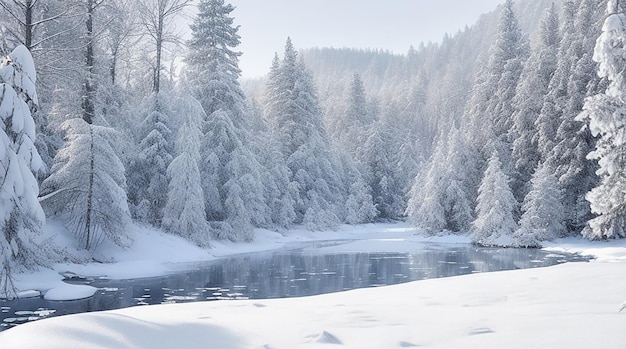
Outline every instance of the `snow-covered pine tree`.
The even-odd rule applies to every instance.
[[[514,4],[513,0],[506,0],[500,19],[495,40],[489,51],[489,60],[478,76],[468,106],[465,117],[469,123],[471,135],[470,139],[483,146],[491,142],[485,138],[493,135],[505,145],[509,143],[507,135],[512,125],[513,99],[522,70],[522,65],[528,53],[528,41],[523,35],[514,11]],[[493,126],[485,127],[485,122],[489,122]],[[487,128],[492,134],[486,134]],[[500,156],[508,157],[507,153]]]
[[[540,147],[541,156],[549,166],[555,169],[555,173],[560,185],[564,190],[564,205],[566,225],[571,233],[579,233],[593,216],[585,196],[596,184],[598,180],[596,173],[597,163],[586,158],[595,146],[595,141],[585,123],[575,120],[582,110],[585,97],[600,92],[604,83],[597,73],[597,63],[592,60],[595,41],[601,32],[601,23],[605,17],[603,1],[591,0],[580,0],[578,4],[571,2],[565,2],[562,18],[562,38],[559,51],[557,69],[552,79],[548,93],[543,106],[554,106],[543,110],[555,110],[556,112],[542,117],[548,122],[559,121],[554,140],[554,145],[548,144],[548,153],[544,155],[545,147]]]
[[[494,145],[496,146],[502,171],[508,175],[512,173],[514,168],[511,157],[511,140],[509,136],[509,131],[513,123],[513,100],[522,70],[522,65],[526,58],[528,51],[528,41],[523,35],[514,12],[514,5],[512,0],[507,0],[503,7],[496,34],[495,40],[491,46],[489,53],[489,60],[477,75],[472,92],[463,116],[462,131],[466,140],[467,159],[463,162],[451,164],[455,171],[461,173],[471,169],[463,182],[467,197],[467,202],[476,202],[477,190],[482,178],[480,174],[486,166],[487,159],[492,155]]]
[[[26,47],[19,45],[7,57],[0,60],[0,178],[1,182],[0,189],[0,298],[14,296],[11,273],[12,270],[30,269],[43,262],[33,238],[40,233],[45,221],[44,213],[37,199],[39,188],[34,174],[45,166],[35,147],[36,127],[31,112],[38,102],[35,88],[36,76],[33,59]]]
[[[201,161],[201,171],[207,216],[209,222],[223,222],[218,225],[222,231],[215,237],[219,239],[244,240],[249,241],[253,239],[252,230],[253,226],[265,226],[269,220],[263,185],[263,169],[254,156],[239,137],[239,133],[226,112],[219,109],[209,117],[204,126],[205,132],[202,143],[203,157]]]
[[[535,136],[536,132],[535,122],[538,117],[552,77],[557,67],[557,53],[560,40],[559,33],[559,23],[556,5],[554,3],[540,23],[539,44],[525,63],[514,100],[513,126],[509,131],[512,142],[512,159],[514,163],[515,174],[513,180],[512,187],[517,199],[521,202],[527,191],[527,185],[538,163],[539,157]]]
[[[169,179],[169,187],[163,217],[163,226],[168,232],[182,236],[202,247],[209,247],[212,236],[206,219],[204,197],[202,189],[199,166],[200,160],[200,140],[202,136],[201,129],[204,112],[201,105],[190,96],[184,102],[187,107],[184,113],[179,114],[184,117],[176,140],[177,156],[168,167],[167,172]]]
[[[185,59],[187,63],[186,80],[192,94],[202,105],[208,117],[218,110],[226,112],[238,133],[239,137],[247,137],[244,133],[248,124],[246,118],[244,96],[238,81],[241,72],[238,66],[238,60],[241,53],[234,50],[240,43],[240,37],[238,33],[239,26],[235,26],[231,13],[235,8],[232,4],[224,4],[224,0],[201,0],[198,5],[198,12],[193,22],[190,26],[192,37],[187,43],[188,53]]]
[[[340,166],[338,161],[331,151],[330,144],[322,122],[321,110],[312,79],[305,67],[303,61],[299,59],[290,39],[288,38],[282,62],[275,56],[270,73],[266,93],[266,113],[272,133],[281,146],[281,152],[292,175],[291,180],[299,188],[296,200],[296,223],[305,223],[310,229],[321,229],[334,226],[342,220],[342,206],[345,202],[345,190]]]
[[[368,109],[367,98],[364,85],[359,73],[354,73],[347,90],[347,96],[344,97],[345,101],[342,104],[343,112],[339,112],[336,116],[329,121],[329,135],[336,148],[358,158],[357,152],[365,139],[367,127],[375,121],[375,117]]]
[[[540,247],[542,241],[548,241],[558,237],[564,236],[567,231],[564,222],[563,193],[554,174],[554,170],[542,163],[532,176],[530,192],[526,195],[522,208],[522,215],[519,223],[519,227],[515,233],[515,245],[522,247]]]
[[[172,160],[171,133],[168,116],[171,112],[164,94],[160,93],[151,95],[143,104],[142,110],[148,111],[140,126],[141,139],[139,143],[138,153],[130,161],[128,165],[128,195],[131,212],[134,218],[157,227],[161,224],[164,206],[167,198],[162,188],[168,187],[167,169]]]
[[[130,215],[125,187],[126,183],[124,166],[112,147],[115,131],[109,127],[95,125],[103,120],[100,108],[97,108],[96,97],[98,89],[95,59],[96,45],[96,35],[94,27],[95,11],[101,3],[93,0],[87,0],[85,18],[86,26],[84,52],[85,53],[82,102],[82,118],[69,119],[60,125],[61,131],[65,133],[65,143],[55,156],[50,175],[42,184],[42,204],[47,213],[64,221],[65,225],[75,236],[79,248],[94,251],[103,241],[107,240],[121,246],[130,245],[130,240],[125,230],[130,221]]]
[[[469,159],[471,155],[467,148],[468,141],[465,139],[463,134],[458,129],[453,128],[450,133],[447,143],[447,164],[456,164],[452,166],[445,165],[444,175],[448,183],[444,185],[443,200],[443,204],[445,208],[447,224],[446,229],[455,232],[464,232],[468,230],[473,219],[472,207],[468,194],[472,185],[468,183],[466,176],[470,177],[474,177],[472,174],[476,172],[475,168],[469,167],[472,163]],[[456,170],[462,166],[466,167],[461,171]]]
[[[416,176],[412,187],[409,193],[409,199],[405,213],[412,224],[425,230],[430,234],[436,234],[446,229],[447,223],[443,201],[445,186],[443,182],[444,178],[444,167],[446,152],[446,140],[442,135],[439,139],[432,155],[427,164]]]
[[[69,230],[74,233],[80,248],[93,251],[106,239],[120,246],[127,246],[130,242],[125,230],[130,222],[130,216],[125,189],[126,183],[123,165],[111,145],[114,139],[115,131],[107,127],[92,125],[79,118],[75,118],[62,123],[61,128],[65,133],[65,143],[55,157],[50,176],[42,184],[42,202],[47,214],[61,219]]]
[[[402,216],[407,207],[404,198],[404,189],[397,180],[396,173],[398,170],[395,165],[396,161],[396,154],[393,147],[395,145],[393,132],[395,128],[387,118],[382,118],[371,125],[368,137],[362,146],[364,158],[363,162],[365,169],[364,173],[370,187],[373,199],[380,218],[387,219],[396,219]]]
[[[515,213],[518,204],[513,195],[509,183],[509,178],[503,171],[497,152],[494,151],[490,159],[478,192],[476,211],[476,219],[472,222],[471,237],[474,243],[483,246],[510,246],[514,244],[514,233],[517,229],[517,225],[515,221]]]
[[[359,224],[372,222],[377,217],[378,213],[373,201],[371,194],[371,189],[357,168],[352,159],[342,155],[341,159],[348,187],[348,194],[344,208],[346,217],[345,222],[349,224]]]
[[[265,199],[265,170],[255,157],[251,149],[256,142],[250,128],[249,114],[246,110],[244,96],[238,81],[240,74],[237,58],[242,54],[233,50],[239,45],[238,26],[233,25],[233,18],[229,15],[235,8],[230,4],[225,4],[223,0],[201,0],[198,6],[198,13],[192,25],[192,39],[188,42],[189,50],[186,60],[188,65],[186,74],[188,85],[192,95],[200,102],[206,114],[203,130],[202,160],[200,168],[208,220],[218,225],[222,231],[218,237],[234,240],[252,240],[252,227],[270,225],[269,211]]]
[[[409,194],[409,200],[406,213],[413,224],[421,227],[431,234],[435,234],[445,230],[456,232],[464,232],[468,230],[473,219],[471,204],[468,199],[466,175],[473,172],[471,168],[465,168],[462,172],[455,169],[468,163],[469,154],[463,135],[458,129],[454,128],[449,134],[440,136],[433,154],[420,174],[416,176],[414,184]]]
[[[594,188],[588,193],[587,198],[591,204],[591,210],[599,216],[590,220],[582,235],[590,239],[626,238],[626,96],[626,77],[624,73],[626,66],[626,15],[617,0],[610,0],[607,7],[608,15],[602,28],[602,33],[597,40],[593,58],[599,65],[599,75],[608,79],[610,83],[605,92],[585,99],[584,111],[579,115],[578,120],[588,120],[591,132],[597,138],[596,149],[589,154],[589,158],[598,160],[600,168],[597,172],[601,180],[600,184]]]

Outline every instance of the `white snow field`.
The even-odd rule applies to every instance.
[[[553,267],[478,274],[413,282],[400,285],[356,290],[304,298],[222,301],[135,307],[112,311],[55,317],[18,326],[0,333],[0,348],[118,348],[122,349],[155,348],[393,348],[626,348],[626,310],[619,312],[626,297],[626,241],[592,242],[576,239],[567,239],[551,243],[546,249],[595,254],[599,259],[589,263],[569,263]],[[120,250],[115,259],[119,262],[102,267],[66,265],[57,268],[79,273],[96,271],[109,276],[148,273],[156,273],[177,267],[164,256],[155,258],[167,248],[159,245],[169,242],[167,249],[188,249],[173,256],[182,262],[200,258],[208,259],[243,251],[276,249],[295,241],[338,239],[359,239],[355,242],[331,247],[335,251],[367,250],[371,251],[414,250],[424,242],[467,243],[464,238],[454,237],[424,238],[404,224],[342,228],[334,232],[290,231],[286,236],[264,231],[257,232],[259,244],[216,244],[209,255],[169,236],[142,230],[134,239],[150,240],[155,251],[145,246],[141,250]],[[116,268],[128,268],[123,273],[115,274]]]

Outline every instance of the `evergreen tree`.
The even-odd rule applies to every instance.
[[[7,57],[0,60],[0,142],[0,181],[0,272],[0,297],[14,297],[11,273],[12,270],[30,269],[44,262],[33,239],[40,234],[45,221],[44,213],[37,199],[39,188],[34,174],[43,168],[43,162],[35,148],[36,128],[31,112],[36,106],[38,101],[35,88],[36,76],[33,59],[26,47],[18,46]]]
[[[443,183],[444,178],[444,164],[446,153],[446,141],[441,137],[437,143],[437,145],[427,164],[419,174],[415,178],[414,183],[409,193],[409,198],[406,211],[406,215],[412,224],[425,230],[430,234],[436,234],[446,229],[447,223],[443,201],[445,186]]]
[[[208,220],[218,225],[222,231],[218,237],[234,240],[252,240],[252,227],[270,225],[269,209],[265,200],[265,170],[255,157],[252,149],[257,142],[250,129],[251,120],[244,101],[244,96],[238,81],[240,74],[237,58],[242,54],[233,50],[239,45],[238,27],[233,25],[233,18],[229,15],[235,8],[221,0],[202,0],[198,6],[198,13],[192,25],[192,39],[188,42],[189,50],[186,60],[188,64],[187,79],[192,94],[201,104],[207,116],[203,129],[203,140],[201,170],[207,215]]]
[[[498,155],[494,152],[490,159],[479,189],[479,194],[477,199],[476,214],[476,218],[472,224],[471,236],[474,243],[483,246],[510,246],[514,244],[513,236],[517,229],[517,225],[514,218],[517,204],[509,185],[509,178],[503,171]]]
[[[538,149],[534,135],[536,134],[535,121],[538,117],[542,107],[544,97],[548,92],[548,87],[557,65],[557,53],[560,40],[559,35],[559,22],[556,7],[554,3],[542,20],[539,33],[540,41],[539,45],[532,53],[530,57],[526,62],[520,80],[514,100],[513,126],[510,131],[510,137],[513,141],[512,148],[512,157],[514,162],[515,176],[512,185],[514,193],[520,202],[523,198],[526,191],[525,184],[529,182],[533,172],[538,163],[539,155]]]
[[[238,132],[242,132],[247,125],[245,110],[244,96],[238,81],[241,72],[238,66],[238,60],[241,53],[233,50],[241,43],[238,33],[239,27],[233,24],[234,20],[231,16],[231,12],[236,8],[230,4],[225,4],[223,0],[201,0],[198,5],[198,13],[190,27],[192,31],[192,37],[187,44],[189,50],[186,57],[187,69],[186,75],[188,84],[193,96],[201,103],[208,117],[220,109],[227,113]],[[245,137],[243,133],[238,137]]]
[[[626,163],[624,155],[626,151],[626,78],[623,73],[626,68],[626,15],[618,5],[618,1],[609,1],[608,8],[608,16],[602,28],[602,33],[596,43],[593,59],[600,64],[598,72],[600,76],[607,78],[610,83],[605,92],[585,99],[584,111],[578,118],[582,120],[588,120],[590,129],[593,135],[597,137],[596,149],[589,154],[589,158],[598,160],[600,168],[597,172],[601,180],[600,184],[591,190],[587,196],[591,206],[591,210],[598,216],[590,221],[583,231],[584,236],[591,239],[624,238],[626,234]]]
[[[522,33],[513,9],[513,0],[506,0],[500,17],[495,40],[490,48],[488,61],[478,74],[463,117],[463,131],[465,139],[471,140],[465,144],[469,154],[466,162],[451,164],[457,166],[456,171],[462,172],[470,169],[467,177],[463,180],[468,202],[475,202],[478,188],[481,178],[480,174],[486,166],[485,162],[492,154],[494,144],[496,148],[503,172],[508,175],[513,174],[514,165],[511,158],[511,139],[509,131],[513,124],[513,116],[514,108],[513,99],[522,71],[522,65],[527,56],[528,48],[528,43]]]
[[[349,224],[358,224],[371,222],[377,217],[378,213],[371,194],[371,189],[357,168],[352,160],[344,156],[342,162],[347,184],[347,197],[345,205],[345,222]]]
[[[206,221],[204,200],[199,169],[200,155],[199,145],[201,136],[201,126],[204,113],[201,107],[197,101],[185,100],[189,110],[182,114],[184,119],[179,131],[176,145],[177,149],[177,156],[168,167],[167,172],[170,181],[167,196],[167,201],[164,207],[163,226],[167,231],[184,237],[202,247],[208,247],[211,236],[209,226]]]
[[[81,109],[81,117],[68,120],[60,125],[61,131],[65,133],[65,143],[55,156],[51,170],[51,174],[42,184],[42,193],[47,194],[43,203],[47,213],[62,219],[69,230],[74,233],[80,248],[93,251],[105,240],[124,246],[130,243],[125,230],[130,220],[126,191],[125,169],[113,147],[115,131],[108,127],[94,124],[104,122],[101,108],[97,106],[98,80],[96,57],[97,29],[94,25],[97,19],[96,11],[102,3],[92,0],[87,0],[84,9],[85,27],[84,64],[82,68],[84,72]]]
[[[354,73],[350,82],[347,95],[343,104],[344,111],[332,118],[329,122],[330,138],[339,150],[343,151],[350,155],[358,157],[357,153],[361,144],[365,141],[365,137],[367,126],[371,125],[375,120],[374,116],[368,108],[367,98],[363,81],[358,73]]]
[[[79,118],[67,120],[61,127],[65,134],[65,144],[56,154],[50,176],[42,183],[43,204],[47,214],[60,218],[77,239],[79,248],[94,251],[103,241],[107,240],[121,246],[126,246],[130,242],[126,232],[130,217],[125,189],[124,167],[111,146],[115,131],[107,127],[91,125]]]
[[[465,168],[463,172],[456,171],[457,167],[466,164],[470,154],[466,149],[463,135],[458,129],[454,129],[445,137],[441,136],[437,143],[434,153],[422,173],[418,174],[409,195],[409,200],[406,213],[413,223],[425,229],[432,234],[447,230],[455,232],[463,232],[468,230],[473,219],[471,205],[468,199],[468,190],[465,178],[467,174],[472,172],[470,168]]]
[[[494,136],[505,144],[509,143],[507,135],[512,125],[513,103],[512,103],[515,92],[522,70],[522,65],[527,56],[528,48],[528,41],[523,35],[514,12],[514,4],[512,0],[507,0],[504,5],[503,11],[499,21],[496,38],[490,50],[488,62],[481,72],[475,85],[466,115],[471,127],[470,131],[477,144],[487,144],[484,123],[489,122]]]
[[[404,199],[404,189],[398,182],[396,178],[396,172],[399,170],[394,165],[396,162],[396,155],[393,149],[393,126],[388,123],[386,117],[375,123],[372,127],[368,138],[363,146],[365,157],[364,161],[366,169],[365,174],[372,191],[372,197],[380,218],[387,219],[395,219],[401,217],[406,209],[406,205]]]
[[[570,232],[578,233],[592,217],[589,203],[584,197],[597,182],[596,163],[587,159],[587,155],[594,147],[595,142],[588,128],[582,122],[575,120],[582,110],[585,97],[600,92],[601,78],[596,74],[597,64],[592,59],[596,39],[600,34],[600,27],[605,15],[597,0],[580,0],[578,4],[567,2],[564,7],[562,32],[557,69],[552,79],[544,105],[557,112],[540,117],[545,118],[546,122],[558,122],[555,137],[552,143],[542,142],[548,146],[540,148],[541,156],[549,166],[555,169],[555,174],[564,192],[564,207],[566,224]]]
[[[170,140],[171,134],[168,117],[171,112],[166,106],[166,100],[163,94],[153,94],[143,105],[143,109],[148,111],[140,127],[143,131],[137,155],[131,161],[129,165],[128,184],[128,196],[133,217],[157,227],[161,225],[166,198],[163,188],[168,187],[167,169],[172,160]]]
[[[564,236],[566,232],[566,228],[564,224],[564,212],[562,200],[563,196],[557,180],[553,173],[554,171],[547,166],[542,164],[533,175],[531,182],[531,188],[524,200],[522,207],[522,215],[519,223],[519,227],[515,234],[516,245],[523,247],[540,247],[542,241],[548,241],[560,236]]]
[[[336,225],[343,219],[341,209],[345,201],[345,191],[340,167],[336,158],[331,151],[327,135],[322,123],[321,111],[311,76],[307,72],[303,62],[299,58],[289,38],[285,48],[283,60],[274,59],[268,82],[266,98],[266,112],[273,135],[280,145],[282,155],[291,173],[291,181],[299,188],[296,200],[296,222],[305,223],[310,229],[321,229]]]

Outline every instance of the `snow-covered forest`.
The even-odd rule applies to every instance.
[[[209,249],[213,240],[254,241],[254,228],[281,230],[300,225],[315,231],[348,224],[407,219],[430,234],[449,232],[468,235],[479,245],[535,247],[557,237],[581,234],[588,239],[626,238],[626,181],[624,167],[624,111],[626,99],[624,45],[626,38],[626,5],[614,0],[508,1],[474,25],[435,43],[418,43],[401,55],[379,50],[314,48],[297,50],[297,38],[289,38],[271,63],[267,78],[240,82],[238,25],[232,15],[234,7],[223,0],[80,0],[0,0],[0,141],[0,218],[0,292],[11,287],[11,273],[45,266],[58,259],[80,258],[39,237],[47,219],[62,222],[74,235],[77,247],[92,254],[104,240],[124,247],[134,244],[126,229],[132,222],[158,228]],[[173,22],[192,6],[197,6],[190,24],[191,38],[183,40]]]

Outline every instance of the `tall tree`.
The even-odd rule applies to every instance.
[[[366,137],[367,128],[375,121],[377,116],[368,108],[368,103],[364,84],[359,73],[354,73],[350,82],[347,94],[344,102],[343,111],[334,116],[329,122],[329,132],[331,140],[336,144],[336,148],[358,158],[357,152],[360,148],[359,146],[365,141]]]
[[[188,99],[184,101],[187,111],[182,114],[184,118],[183,123],[178,132],[177,147],[177,156],[168,167],[169,185],[166,203],[164,207],[163,225],[167,231],[184,237],[200,246],[207,247],[211,238],[210,230],[205,217],[205,207],[199,168],[200,156],[200,149],[201,127],[204,116],[204,112],[197,101]]]
[[[564,222],[565,213],[563,207],[563,193],[554,174],[554,170],[542,163],[539,168],[534,172],[531,182],[531,187],[524,200],[522,207],[522,214],[519,224],[519,228],[515,233],[515,244],[522,247],[536,247],[541,246],[541,241],[548,241],[565,235],[566,229]]]
[[[47,214],[60,218],[69,230],[74,233],[80,248],[93,251],[105,240],[110,241],[121,246],[128,246],[130,241],[126,233],[130,218],[125,187],[124,167],[110,144],[114,141],[115,133],[111,128],[87,124],[83,119],[75,118],[65,122],[62,127],[66,134],[65,144],[56,155],[50,176],[42,183],[43,204]]]
[[[476,208],[476,218],[472,224],[471,236],[474,243],[484,246],[510,246],[514,244],[513,236],[517,228],[514,216],[514,213],[518,204],[513,195],[509,185],[509,177],[503,172],[500,161],[496,152],[494,152],[490,159],[482,181],[479,190]]]
[[[125,168],[111,145],[115,142],[116,132],[109,127],[94,124],[103,121],[101,109],[97,107],[97,70],[95,56],[97,40],[94,26],[96,12],[102,1],[87,0],[85,4],[85,31],[84,62],[83,66],[85,73],[83,89],[81,117],[71,119],[61,124],[60,128],[65,134],[65,143],[55,156],[50,175],[42,184],[42,192],[46,195],[43,205],[49,214],[61,218],[70,231],[74,233],[81,248],[93,251],[105,240],[109,240],[119,245],[129,244],[125,230],[130,220],[126,191]]]
[[[0,137],[0,183],[0,250],[0,296],[10,297],[14,295],[10,270],[20,270],[32,268],[41,261],[33,238],[40,233],[45,221],[43,211],[37,199],[39,188],[34,174],[43,167],[43,163],[35,147],[36,130],[31,111],[37,105],[37,96],[35,88],[36,74],[32,57],[25,46],[20,45],[8,56],[0,60]]]
[[[463,172],[468,168],[472,169],[467,177],[463,181],[468,194],[468,202],[475,202],[478,186],[481,181],[480,174],[486,166],[486,161],[492,154],[494,145],[496,146],[501,167],[505,174],[510,175],[513,170],[513,164],[511,158],[511,141],[509,131],[513,123],[512,115],[514,110],[513,100],[522,70],[522,65],[528,53],[528,41],[523,35],[514,12],[514,5],[512,0],[507,0],[504,5],[500,17],[495,39],[490,49],[488,61],[478,74],[463,116],[463,130],[466,139],[472,141],[467,143],[467,149],[473,154],[468,157],[467,162],[454,164],[451,166],[459,166],[454,171]]]
[[[559,33],[559,22],[556,7],[554,3],[541,21],[539,34],[540,42],[524,65],[523,70],[514,100],[513,126],[510,130],[510,137],[513,141],[512,146],[512,159],[514,163],[515,174],[512,186],[518,201],[522,200],[528,188],[524,185],[529,182],[533,172],[537,166],[539,158],[539,152],[535,137],[536,132],[535,123],[540,113],[544,98],[548,92],[548,87],[557,66],[557,54],[560,40]]]
[[[238,27],[233,25],[233,19],[230,14],[235,8],[221,0],[202,0],[198,6],[198,13],[192,25],[192,39],[188,42],[189,50],[186,60],[188,65],[186,75],[191,94],[200,102],[207,116],[204,125],[201,171],[208,219],[212,222],[220,222],[222,232],[219,237],[234,240],[251,240],[253,226],[264,226],[269,224],[268,209],[265,200],[265,184],[264,170],[252,151],[256,136],[251,131],[250,114],[247,112],[243,93],[238,81],[240,70],[238,66],[238,57],[242,54],[234,50],[239,44]]]
[[[591,204],[591,210],[598,216],[590,221],[583,231],[584,236],[591,239],[626,238],[626,156],[626,84],[626,79],[623,73],[626,68],[626,16],[618,1],[609,1],[607,9],[608,16],[602,28],[602,33],[596,43],[593,59],[599,63],[599,75],[608,79],[610,83],[605,92],[585,99],[584,111],[578,118],[582,120],[588,120],[590,129],[594,136],[598,137],[595,150],[590,153],[589,157],[598,161],[600,168],[597,173],[602,181],[586,196]]]
[[[173,159],[172,154],[170,121],[168,116],[171,112],[168,100],[163,96],[151,95],[143,105],[147,113],[140,126],[141,134],[141,139],[139,143],[138,153],[130,160],[128,178],[128,193],[130,206],[133,217],[142,221],[159,227],[163,216],[163,210],[166,200],[166,196],[162,189],[168,186],[168,180],[167,169]]]
[[[507,0],[504,5],[498,26],[495,40],[489,52],[489,60],[479,75],[473,91],[466,115],[472,128],[473,138],[480,144],[487,144],[484,124],[487,120],[491,126],[487,128],[493,131],[493,136],[503,141],[505,145],[509,143],[508,132],[512,125],[513,104],[512,102],[522,69],[522,64],[526,58],[528,51],[528,41],[523,35],[514,11],[514,4],[512,0]]]
[[[139,0],[138,3],[141,22],[147,33],[154,41],[155,49],[155,60],[153,68],[153,92],[158,95],[161,89],[161,73],[163,69],[162,57],[164,45],[168,43],[177,43],[179,40],[174,30],[174,19],[179,14],[191,3],[191,0]]]
[[[233,24],[234,20],[231,14],[235,7],[230,4],[225,4],[223,0],[201,0],[198,6],[198,13],[190,27],[192,31],[192,38],[187,42],[188,52],[186,58],[187,66],[186,79],[193,96],[201,102],[207,116],[219,110],[226,112],[237,129],[242,132],[247,125],[245,111],[244,96],[238,81],[241,72],[238,66],[238,60],[241,53],[234,49],[240,45],[240,38],[238,34],[239,27]]]
[[[345,189],[343,184],[341,171],[338,161],[331,151],[329,141],[322,122],[321,110],[312,79],[289,39],[287,39],[283,60],[274,59],[267,86],[266,101],[266,112],[272,132],[281,146],[281,152],[291,172],[291,180],[296,183],[298,190],[296,205],[297,222],[304,223],[312,229],[325,228],[336,225],[343,219],[341,209],[345,201]]]
[[[559,184],[564,191],[564,205],[566,225],[572,234],[579,232],[593,216],[585,196],[597,183],[597,163],[586,158],[595,146],[595,141],[585,123],[575,120],[582,110],[585,97],[601,92],[602,78],[596,73],[597,65],[592,59],[596,38],[601,34],[601,23],[604,19],[605,15],[601,4],[594,0],[581,0],[576,4],[569,2],[565,3],[563,12],[562,39],[560,44],[558,66],[550,84],[549,91],[544,101],[544,105],[555,112],[543,116],[548,123],[558,122],[553,142],[548,144],[547,150],[540,147],[541,156],[550,167],[554,168]]]

